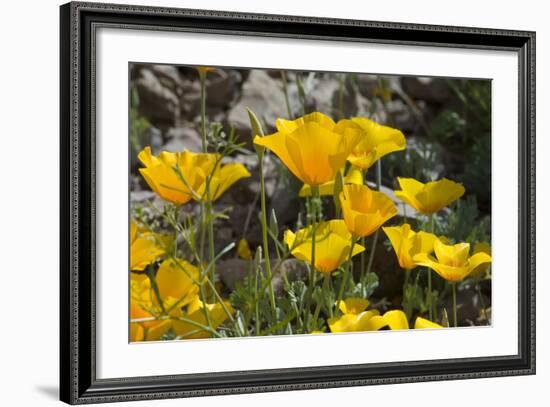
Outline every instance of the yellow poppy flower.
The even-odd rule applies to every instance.
[[[423,232],[425,231],[414,232],[409,224],[403,224],[402,226],[388,227],[383,227],[383,230],[388,237],[396,254],[400,267],[407,270],[411,270],[418,266],[413,262],[413,258],[416,254],[423,253],[432,253],[434,243],[437,238],[434,234]]]
[[[484,242],[479,242],[474,245],[474,249],[473,252],[474,254],[479,253],[487,253],[485,254],[491,255],[491,249],[490,245]],[[477,267],[473,270],[472,271],[470,275],[473,277],[477,277],[484,273],[488,268],[489,267],[489,263],[485,263]]]
[[[338,172],[345,164],[347,158],[360,139],[362,131],[349,120],[340,120],[337,124],[330,118],[322,113],[316,112],[304,116],[293,121],[278,119],[276,125],[278,131],[274,134],[262,137],[257,135],[254,139],[254,144],[267,148],[274,152],[290,171],[304,183],[317,186],[333,180]]]
[[[372,330],[378,330],[382,328],[387,326],[392,330],[405,330],[409,329],[409,325],[408,320],[406,315],[403,311],[399,310],[390,310],[380,316],[376,316],[371,319],[370,324]]]
[[[174,305],[177,301],[177,307],[182,307],[190,303],[198,293],[199,288],[196,283],[200,278],[200,273],[198,268],[184,260],[176,259],[166,259],[160,266],[156,274],[155,279],[159,292],[160,297],[164,301],[171,300]]]
[[[413,260],[417,265],[429,267],[439,274],[444,279],[450,281],[460,281],[467,277],[477,267],[491,262],[491,256],[485,253],[481,252],[469,256],[470,248],[470,244],[466,243],[460,243],[453,245],[446,245],[437,238],[434,243],[434,250],[436,258],[425,253],[421,253],[414,256]]]
[[[353,184],[360,185],[364,183],[363,176],[360,170],[356,168],[352,167],[344,178],[344,185],[349,184]],[[333,180],[319,186],[319,194],[322,196],[330,196],[334,194],[335,180]],[[299,191],[299,196],[302,197],[311,196],[311,186],[305,183]]]
[[[194,153],[186,150],[176,153],[162,152],[157,156],[152,155],[150,147],[145,147],[137,156],[146,167],[139,170],[151,189],[162,198],[179,206],[188,202],[192,199],[199,200],[206,200],[205,194],[207,177],[211,175],[210,186],[210,196],[212,201],[216,200],[232,185],[241,178],[250,176],[248,170],[241,163],[234,163],[222,165],[220,161],[220,155],[207,153]]]
[[[365,170],[369,168],[378,160],[384,156],[392,152],[404,150],[406,147],[406,141],[402,132],[396,129],[387,126],[381,125],[371,120],[361,117],[356,117],[351,120],[360,126],[363,131],[363,135],[360,141],[353,150],[348,159],[351,164]]]
[[[190,201],[194,195],[205,182],[208,174],[212,173],[216,164],[217,156],[213,154],[194,153],[186,151],[176,153],[166,152],[162,152],[157,156],[153,156],[150,147],[145,147],[138,155],[139,160],[146,166],[139,170],[149,186],[155,193],[165,200],[173,203],[176,205],[181,205]],[[176,166],[178,166],[181,173],[185,178],[185,182],[178,175],[176,171]]]
[[[429,182],[425,184],[411,178],[402,178],[398,177],[398,181],[402,190],[395,191],[395,195],[400,199],[408,204],[418,211],[425,214],[430,214],[438,211],[461,197],[465,191],[464,187],[460,184],[445,178],[438,181]]]
[[[228,317],[224,308],[221,303],[209,304],[204,304],[197,295],[188,307],[187,312],[182,315],[186,318],[202,325],[208,326],[203,309],[205,306],[208,311],[210,322],[210,328],[215,329],[223,323]],[[172,322],[172,326],[176,335],[185,337],[185,339],[197,339],[210,337],[212,335],[208,331],[202,330],[195,325],[181,320],[174,319]],[[223,303],[227,310],[232,314],[235,312],[228,300]],[[192,334],[190,332],[198,331],[199,331]]]
[[[348,260],[351,248],[351,235],[347,229],[343,220],[333,220],[319,223],[316,228],[315,239],[315,268],[320,272],[325,273],[329,273],[335,270],[343,263]],[[291,250],[292,255],[299,259],[307,262],[311,262],[312,242],[312,226],[301,229],[295,233],[289,230],[285,231],[284,240]],[[366,249],[359,244],[355,244],[353,250],[352,256],[362,252]]]
[[[165,239],[165,237],[158,235],[155,238],[155,235],[151,233],[139,233],[139,227],[133,220],[130,225],[130,270],[141,271],[145,269],[149,264],[153,263],[156,259],[165,254],[165,250],[157,244],[156,238]]]
[[[207,74],[205,73],[211,72],[216,70],[216,68],[212,67],[198,66],[194,68],[198,71],[198,72],[202,74]]]
[[[379,312],[375,310],[362,311],[358,314],[345,314],[339,317],[333,317],[328,319],[327,323],[331,332],[335,333],[346,332],[350,332],[373,331],[371,322],[373,318],[379,316]]]
[[[444,327],[440,325],[427,319],[425,319],[421,317],[417,317],[415,321],[414,329],[429,329],[438,328],[442,328]]]
[[[252,257],[252,252],[249,245],[248,241],[244,238],[243,238],[238,241],[237,248],[237,256],[242,259],[246,260],[250,260]]]
[[[364,311],[368,307],[369,303],[368,299],[360,298],[349,298],[341,301],[338,305],[338,307],[343,314],[354,314],[356,315]]]
[[[215,201],[220,198],[222,194],[226,191],[235,183],[239,180],[251,176],[250,172],[240,163],[229,163],[222,165],[218,165],[212,175],[210,183],[210,196],[212,201]],[[202,184],[197,192],[201,196],[203,200],[206,200],[205,193],[206,184]]]
[[[171,324],[170,320],[164,319],[153,319],[151,318],[160,318],[162,315],[162,309],[158,304],[153,302],[153,294],[149,278],[144,274],[130,273],[130,341],[148,341],[157,340],[170,329]],[[139,319],[152,319],[133,323],[132,320],[141,320]]]
[[[345,223],[349,231],[356,237],[364,237],[373,233],[384,223],[389,219],[397,214],[397,209],[392,200],[382,193],[377,191],[372,191],[367,185],[345,185],[340,195],[340,202]]]

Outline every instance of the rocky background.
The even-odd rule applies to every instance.
[[[257,220],[259,181],[256,155],[252,153],[252,138],[246,107],[252,108],[261,121],[267,134],[273,132],[276,118],[289,118],[283,86],[286,77],[289,107],[295,117],[305,112],[320,111],[336,119],[340,117],[365,116],[401,130],[407,138],[407,151],[390,154],[383,159],[383,191],[392,196],[397,176],[412,177],[424,181],[445,177],[464,183],[466,194],[455,216],[450,216],[446,224],[453,236],[467,240],[473,232],[490,242],[491,175],[491,83],[487,80],[473,80],[288,71],[222,68],[207,74],[207,121],[221,123],[226,131],[233,128],[250,151],[237,153],[234,159],[246,165],[253,175],[230,188],[217,203],[216,209],[226,211],[228,219],[216,224],[216,248],[220,249],[230,242],[245,237],[253,249],[261,243],[260,225]],[[163,202],[153,194],[138,173],[137,152],[149,144],[155,154],[161,151],[200,150],[199,122],[200,90],[197,71],[191,67],[166,65],[132,64],[130,71],[130,92],[131,204],[133,209],[142,208],[147,200],[161,207]],[[268,204],[276,212],[280,229],[293,226],[303,203],[298,198],[299,182],[273,158],[266,161],[265,170]],[[399,304],[403,281],[403,271],[399,269],[394,254],[388,255],[390,248],[383,237],[377,248],[374,267],[380,281],[374,296]],[[490,304],[490,280],[476,293],[472,289],[458,294],[462,310],[472,309],[471,313],[462,311],[458,314],[467,320],[476,318],[478,301]],[[224,259],[217,269],[223,282],[230,288],[248,272],[246,262],[232,255]],[[287,268],[299,274],[297,263],[288,260]],[[416,217],[411,208],[406,207],[406,217]],[[401,202],[396,200],[402,217],[404,208]]]

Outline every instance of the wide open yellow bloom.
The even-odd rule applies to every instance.
[[[437,238],[434,234],[423,232],[425,231],[414,232],[409,224],[404,224],[400,226],[390,227],[383,227],[384,231],[390,240],[397,257],[400,267],[404,269],[411,270],[418,266],[412,261],[414,256],[420,253],[432,253],[434,243]]]
[[[227,313],[221,303],[210,304],[206,304],[201,301],[197,295],[189,305],[186,312],[182,315],[187,319],[191,320],[202,325],[208,326],[208,324],[203,309],[206,307],[208,311],[210,322],[210,328],[215,329],[225,321],[228,317]],[[175,319],[172,322],[172,326],[177,336],[184,336],[185,339],[192,339],[207,338],[211,336],[211,333],[203,329],[199,328],[191,323]],[[234,310],[229,302],[230,301],[224,301],[225,308],[233,315]]]
[[[464,187],[460,184],[445,178],[437,181],[429,182],[425,184],[411,178],[402,178],[398,177],[398,181],[402,190],[395,191],[395,195],[418,211],[425,214],[430,214],[438,211],[461,197],[465,191]]]
[[[166,237],[148,232],[140,234],[138,225],[132,221],[130,225],[130,270],[141,271],[145,269],[149,264],[153,263],[156,259],[165,254],[165,249],[158,244],[157,239],[166,241]]]
[[[362,132],[358,125],[353,124],[350,120],[341,120],[337,123],[327,116],[319,112],[315,112],[292,121],[280,119],[276,121],[277,133],[263,137],[257,135],[254,139],[254,144],[267,148],[274,152],[290,171],[305,184],[318,186],[327,182],[333,181],[337,173],[345,164],[347,158],[360,139]]]
[[[446,245],[437,238],[434,243],[434,249],[436,258],[425,253],[421,253],[414,256],[413,260],[417,265],[429,267],[439,274],[444,279],[450,281],[460,281],[467,277],[473,270],[482,265],[492,262],[491,256],[486,253],[479,252],[469,257],[470,247],[470,243],[460,243],[453,245]]]
[[[150,147],[145,147],[137,156],[146,167],[139,170],[149,186],[155,192],[162,198],[177,205],[185,204],[192,199],[199,200],[207,200],[205,194],[207,177],[211,175],[210,188],[210,197],[212,201],[217,200],[229,187],[242,178],[251,176],[248,170],[241,163],[220,164],[220,154],[202,153],[194,153],[186,150],[176,153],[162,152],[157,156],[152,155]]]
[[[347,229],[343,220],[333,220],[319,223],[316,228],[315,239],[315,267],[317,271],[324,273],[329,273],[335,270],[343,263],[348,260],[351,248],[351,235]],[[285,231],[284,236],[284,241],[291,250],[292,255],[299,259],[310,263],[312,251],[312,226],[301,229],[295,233],[289,230]],[[352,257],[357,254],[363,252],[366,248],[356,243],[353,248]]]
[[[364,183],[363,176],[360,170],[356,168],[352,167],[344,178],[344,185],[351,184],[360,185]],[[335,180],[333,180],[319,186],[319,194],[322,196],[330,196],[334,194]],[[305,183],[299,191],[299,196],[302,197],[311,196],[311,186]]]
[[[373,233],[384,223],[389,219],[397,214],[397,209],[391,199],[381,192],[371,190],[367,185],[345,185],[340,195],[340,201],[345,223],[349,231],[356,237],[364,237]]]
[[[371,120],[361,117],[352,118],[353,122],[359,125],[364,132],[360,142],[355,147],[348,159],[351,164],[365,170],[369,168],[378,160],[384,156],[392,152],[404,150],[406,147],[406,141],[402,132],[396,129],[387,126],[381,125]]]

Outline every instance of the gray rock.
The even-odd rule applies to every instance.
[[[140,114],[146,117],[153,123],[161,125],[175,125],[179,118],[179,99],[174,90],[166,86],[161,81],[151,69],[144,68],[140,70],[140,77],[135,81],[135,85],[139,94],[140,102],[139,108]]]
[[[201,139],[198,131],[193,128],[189,127],[176,127],[168,130],[166,137],[169,141],[164,145],[163,150],[173,152],[177,152],[185,150],[185,149],[196,152],[201,151]]]
[[[229,111],[227,120],[230,125],[234,126],[240,134],[249,135],[242,138],[251,140],[250,124],[246,108],[248,107],[254,110],[264,125],[264,131],[272,131],[274,127],[276,119],[280,117],[286,117],[286,112],[284,95],[280,81],[271,78],[266,72],[258,70],[252,70],[242,87],[242,94],[240,99]]]

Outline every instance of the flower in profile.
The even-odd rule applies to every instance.
[[[327,116],[319,112],[315,112],[292,121],[288,120],[278,119],[276,125],[278,131],[274,134],[263,137],[256,135],[253,144],[267,148],[274,152],[289,170],[305,184],[317,186],[333,180],[340,169],[344,167],[347,158],[361,138],[362,132],[358,125],[353,124],[350,120],[341,120],[337,123]]]
[[[194,153],[186,150],[176,153],[162,152],[157,156],[152,155],[150,147],[145,147],[137,156],[146,167],[139,170],[150,188],[162,198],[179,206],[188,202],[192,199],[199,200],[206,200],[206,186],[207,178],[210,177],[210,200],[215,201],[232,185],[242,178],[251,176],[248,170],[240,163],[221,164],[221,158],[219,154],[203,153]]]
[[[330,331],[334,333],[349,332],[354,332],[369,331],[373,330],[371,326],[371,319],[379,315],[379,311],[375,310],[370,310],[364,311],[358,314],[345,314],[339,317],[335,317],[329,318],[327,322],[329,326]]]
[[[240,163],[229,163],[227,164],[219,164],[212,175],[209,188],[210,190],[210,199],[215,202],[218,199],[235,183],[239,180],[251,176],[250,172]],[[201,199],[206,200],[206,184],[202,184],[198,190],[198,195],[202,197]]]
[[[397,209],[391,199],[381,192],[371,190],[367,185],[345,185],[340,195],[340,202],[346,226],[353,236],[358,237],[364,237],[373,233],[384,223],[389,219],[397,214]]]
[[[199,66],[195,67],[195,69],[200,73],[198,74],[204,75],[208,73],[216,70],[217,69],[213,67]]]
[[[369,303],[368,299],[360,298],[348,298],[343,300],[338,303],[338,307],[340,311],[344,314],[353,314],[357,315],[363,311],[368,307]]]
[[[370,322],[371,330],[378,330],[382,328],[387,327],[392,330],[405,330],[409,329],[409,325],[408,320],[406,315],[403,311],[399,310],[390,310],[381,315],[376,316],[372,318]]]
[[[199,289],[197,284],[200,279],[200,273],[198,268],[184,260],[178,259],[167,259],[161,263],[155,277],[155,279],[160,297],[164,301],[171,301],[172,305],[177,304],[178,307],[182,307],[190,303],[198,293]]]
[[[479,252],[470,256],[470,243],[460,243],[453,245],[447,245],[442,243],[440,239],[435,239],[434,246],[435,258],[427,253],[422,253],[415,255],[413,259],[416,264],[420,266],[425,266],[431,268],[443,278],[448,281],[460,281],[470,275],[473,270],[480,266],[491,263],[491,256],[483,252]]]
[[[343,315],[339,317],[332,317],[327,321],[330,331],[334,333],[339,332],[354,332],[367,331],[372,330],[370,320],[379,314],[377,310],[366,310],[369,304],[368,299],[358,298],[349,298],[339,302],[338,306]]]
[[[246,260],[250,260],[252,257],[252,250],[251,252],[250,246],[248,242],[245,238],[242,238],[238,241],[237,246],[237,256],[242,259]]]
[[[139,274],[131,272],[130,275],[130,338],[131,342],[148,340],[149,341],[158,340],[170,329],[171,324],[169,320],[165,319],[161,319],[162,313],[161,307],[153,301],[153,292],[150,281],[147,275],[143,274]]]
[[[417,266],[413,260],[414,256],[420,253],[431,253],[433,250],[434,241],[438,238],[433,234],[422,231],[414,232],[409,224],[404,224],[400,226],[390,227],[383,227],[383,230],[388,237],[396,254],[400,267],[407,270],[412,270]]]
[[[442,328],[444,327],[440,325],[427,319],[421,317],[417,317],[415,321],[414,329],[427,329]]]
[[[347,174],[343,179],[344,185],[351,184],[361,185],[364,183],[362,174],[360,170],[356,168],[351,167]],[[330,196],[334,194],[335,180],[333,180],[322,184],[319,187],[319,194],[322,196]],[[299,191],[299,196],[302,197],[311,196],[311,186],[305,183]]]
[[[165,249],[158,243],[168,243],[165,236],[154,234],[150,232],[140,233],[138,225],[133,220],[130,224],[130,270],[139,271],[144,270],[147,266],[155,261],[160,257],[165,254]]]
[[[315,267],[317,271],[324,273],[329,273],[335,270],[350,257],[351,245],[351,234],[347,229],[343,220],[333,220],[317,224],[315,235]],[[289,230],[285,231],[284,240],[290,249],[292,254],[299,259],[310,263],[312,251],[312,226],[300,229],[295,233]],[[355,244],[351,256],[362,252],[366,249],[359,244]]]
[[[411,178],[402,178],[398,177],[398,181],[402,190],[395,191],[395,195],[400,199],[408,204],[418,211],[425,214],[430,214],[440,210],[461,197],[465,191],[464,187],[460,184],[445,178],[437,181],[432,181],[425,184]]]
[[[486,253],[487,255],[491,255],[491,247],[488,243],[484,242],[479,242],[474,245],[474,249],[473,252],[474,254],[479,253]],[[489,263],[485,263],[477,267],[473,270],[472,271],[470,275],[473,277],[478,277],[485,273],[489,266]]]
[[[370,168],[377,160],[390,153],[406,149],[406,141],[402,132],[396,129],[387,126],[381,125],[369,119],[362,117],[356,117],[351,120],[360,126],[363,131],[362,139],[353,150],[348,159],[351,164],[364,170]]]
[[[232,315],[234,311],[229,301],[225,301],[223,306],[221,303],[209,304],[202,302],[197,295],[189,305],[186,312],[182,314],[187,319],[193,321],[204,326],[208,326],[204,310],[205,307],[208,312],[211,328],[215,329],[223,323],[228,318],[227,311]],[[182,319],[175,318],[172,322],[172,327],[176,335],[185,339],[198,339],[211,337],[211,333],[203,329],[199,328],[195,325]]]

